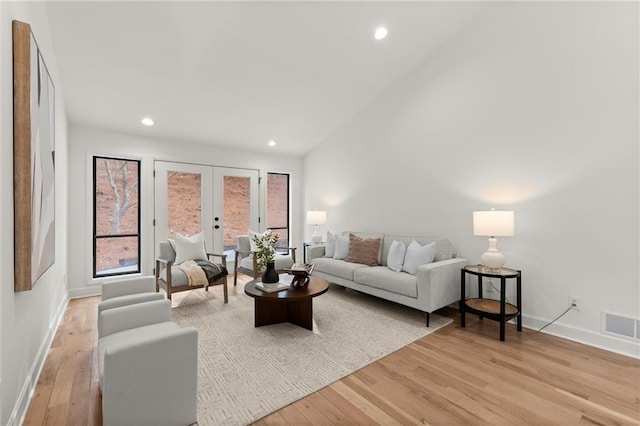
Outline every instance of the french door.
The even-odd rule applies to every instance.
[[[216,253],[225,252],[228,256],[227,261],[233,260],[233,251],[237,246],[237,235],[247,235],[248,230],[259,230],[259,174],[257,170],[214,167],[214,249]]]
[[[227,261],[232,261],[238,235],[245,235],[249,229],[258,229],[259,213],[259,174],[257,170],[239,169],[160,161],[156,161],[154,166],[155,176],[155,249],[157,255],[159,242],[171,238],[177,233],[186,236],[191,236],[203,231],[208,252],[218,253],[226,252],[228,256]]]

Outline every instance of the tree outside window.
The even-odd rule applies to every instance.
[[[95,156],[93,160],[94,186],[94,227],[93,274],[94,278],[99,277],[127,274],[140,272],[140,197],[139,193],[140,171],[140,161]]]
[[[290,188],[290,175],[281,173],[267,173],[267,219],[266,224],[267,228],[278,234],[279,237],[277,247],[290,247],[290,222],[289,218],[290,202],[289,198]]]

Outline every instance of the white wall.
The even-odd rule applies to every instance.
[[[66,237],[67,231],[66,213],[67,207],[67,128],[62,89],[44,7],[41,3],[28,3],[0,2],[0,70],[0,106],[1,110],[0,127],[0,176],[1,198],[0,221],[2,229],[0,264],[0,373],[0,424],[5,425],[17,424],[25,413],[30,394],[33,390],[41,367],[66,304],[66,291],[65,278],[67,259]],[[56,240],[56,252],[55,263],[40,279],[31,291],[14,294],[13,187],[13,104],[12,45],[12,19],[28,23],[40,48],[55,86],[56,114],[55,228]]]
[[[146,138],[79,126],[71,125],[69,133],[70,144],[69,153],[69,220],[73,225],[69,230],[69,257],[74,260],[69,264],[69,289],[71,297],[93,294],[99,294],[99,280],[93,280],[91,276],[92,248],[92,156],[97,155],[141,159],[141,249],[142,253],[141,270],[143,274],[152,274],[154,254],[154,230],[152,225],[154,205],[153,178],[153,164],[155,160],[160,160],[252,169],[258,170],[263,178],[260,198],[261,218],[265,217],[265,180],[267,172],[284,172],[290,174],[292,215],[291,232],[294,246],[301,247],[302,236],[301,221],[302,192],[301,171],[301,158],[277,155],[277,146],[273,154],[268,155],[214,147],[202,144]]]
[[[524,324],[538,328],[565,310],[569,295],[582,297],[582,310],[570,312],[545,331],[639,357],[638,344],[600,334],[601,310],[640,318],[639,255],[638,4],[596,2],[540,3],[498,3],[392,88],[352,122],[304,158],[305,209],[326,209],[328,222],[323,231],[361,230],[413,235],[448,236],[464,256],[476,263],[487,246],[486,238],[472,236],[472,211],[492,208],[516,211],[516,236],[499,240],[499,246],[507,257],[507,265],[523,270]]]

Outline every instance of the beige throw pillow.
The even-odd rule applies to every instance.
[[[366,264],[364,265],[374,266],[379,265],[377,261],[379,248],[380,247],[381,239],[377,238],[373,239],[367,239],[361,238],[351,233],[349,236],[349,251],[345,261],[355,263]]]

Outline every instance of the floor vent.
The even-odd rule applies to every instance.
[[[640,319],[606,312],[602,312],[602,318],[601,325],[603,333],[609,334],[624,338],[640,340]]]

